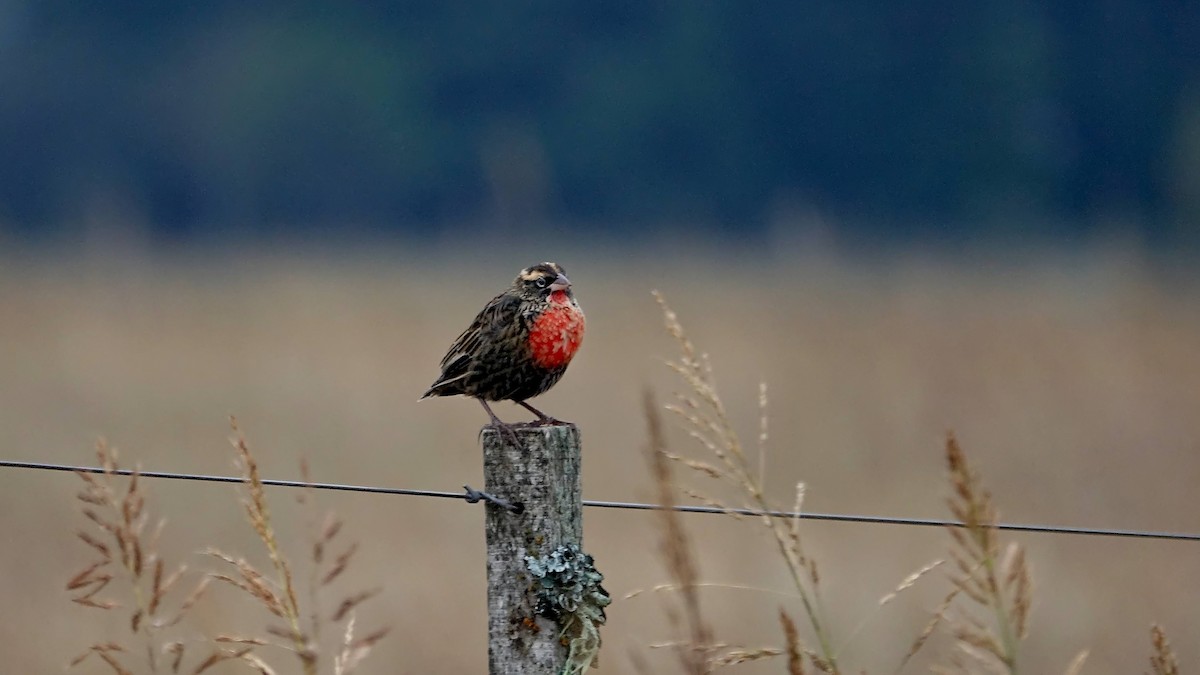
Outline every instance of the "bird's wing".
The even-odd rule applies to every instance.
[[[496,297],[483,308],[470,325],[454,342],[440,363],[442,374],[430,389],[432,391],[463,377],[469,372],[472,362],[481,350],[483,344],[506,330],[518,317],[520,299],[512,294],[505,293]]]

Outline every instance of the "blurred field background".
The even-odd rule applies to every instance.
[[[1008,521],[1200,532],[1200,275],[1200,5],[1165,0],[1043,4],[1023,2],[475,3],[210,2],[196,7],[167,3],[0,0],[0,458],[88,463],[99,435],[149,470],[232,473],[228,416],[236,413],[267,476],[297,478],[304,457],[318,480],[449,490],[482,480],[476,434],[485,416],[471,400],[417,401],[452,338],[523,266],[550,259],[568,269],[590,323],[583,350],[564,380],[538,406],[582,427],[587,498],[648,501],[640,392],[650,385],[665,403],[675,385],[661,361],[675,352],[649,291],[661,289],[716,368],[724,399],[747,440],[757,432],[757,382],[770,385],[770,491],[786,507],[802,479],[810,511],[944,517],[943,435],[952,428]],[[452,501],[329,493],[362,549],[350,587],[383,587],[361,622],[396,628],[361,673],[480,673],[486,665],[482,508]],[[1184,664],[1200,662],[1195,594],[1200,558],[1193,543],[1018,534],[1028,549],[1036,596],[1024,672],[1059,672],[1080,649],[1092,650],[1084,673],[1139,673],[1147,661],[1150,622],[1163,622]],[[72,606],[62,586],[85,560],[72,475],[0,470],[1,672],[54,673],[89,644],[123,635],[125,622]],[[806,523],[836,636],[873,617],[844,650],[847,672],[890,673],[947,589],[937,573],[877,616],[873,606],[907,574],[943,554],[949,537],[934,529]],[[666,580],[649,513],[586,511],[586,542],[613,593],[600,672],[672,672],[673,657],[646,645],[674,640],[656,596],[620,597]],[[254,555],[259,549],[228,485],[153,482],[154,508],[169,519],[163,552],[202,567],[196,552],[210,545]],[[786,573],[756,526],[716,517],[690,516],[704,580],[785,589]],[[777,595],[709,588],[703,598],[719,639],[750,646],[781,643]],[[260,630],[268,617],[219,588],[192,615],[194,635]],[[287,490],[270,490],[282,535],[301,559],[305,517]],[[906,671],[921,672],[953,648],[942,635]],[[743,672],[782,672],[780,662],[745,666]],[[692,449],[676,429],[672,450]]]
[[[1108,253],[1008,262],[897,259],[865,265],[827,260],[794,266],[766,258],[731,262],[703,255],[627,260],[567,249],[546,251],[569,269],[590,322],[585,348],[562,384],[541,400],[549,412],[579,423],[585,438],[585,497],[643,501],[653,494],[644,469],[640,390],[650,384],[665,396],[674,386],[660,359],[674,354],[648,290],[663,290],[702,349],[711,354],[727,402],[748,440],[756,433],[756,382],[767,380],[771,398],[770,488],[785,503],[795,480],[807,482],[809,510],[928,517],[945,516],[941,439],[954,428],[1009,521],[1197,531],[1194,485],[1199,478],[1200,317],[1194,277],[1162,275],[1146,261]],[[447,344],[491,292],[527,261],[505,253],[484,260],[437,256],[418,261],[398,251],[376,257],[286,255],[172,262],[8,261],[0,281],[3,334],[0,441],[7,457],[68,463],[92,461],[90,446],[100,434],[148,469],[220,473],[233,471],[225,416],[237,413],[268,476],[298,477],[297,459],[307,457],[318,480],[451,490],[481,481],[476,436],[483,412],[467,399],[415,402]],[[452,501],[330,493],[320,497],[350,521],[349,535],[364,545],[352,583],[385,588],[363,619],[397,628],[366,664],[366,672],[482,672],[486,662],[481,509]],[[1193,544],[1045,535],[1017,535],[1029,547],[1036,597],[1026,668],[1053,673],[1081,648],[1093,650],[1087,673],[1130,673],[1146,663],[1149,622],[1165,622],[1185,663],[1199,657],[1191,592],[1200,567]],[[70,605],[61,587],[86,555],[70,533],[83,523],[72,502],[78,480],[68,474],[0,471],[5,548],[0,593],[10,613],[0,632],[8,672],[59,672],[69,652],[125,631],[123,621]],[[907,573],[943,554],[948,536],[933,529],[808,523],[809,546],[822,563],[825,599],[843,637]],[[258,554],[230,486],[153,482],[149,491],[168,523],[165,553],[202,565],[195,552],[208,545]],[[666,580],[656,554],[656,520],[646,513],[588,510],[584,538],[615,597]],[[786,589],[785,573],[758,527],[718,517],[690,516],[704,579]],[[883,673],[895,665],[947,587],[937,574],[873,620],[847,650],[849,663]],[[646,644],[672,639],[656,597],[643,596],[612,605],[601,672],[631,672],[630,652],[666,672],[674,660]],[[778,645],[777,597],[713,588],[704,598],[720,639]],[[264,611],[219,588],[192,618],[197,631],[253,630],[267,620]],[[287,490],[270,490],[283,535],[302,558],[303,520]],[[935,639],[926,655],[944,654],[948,643]],[[780,672],[776,665],[743,667],[746,672]]]

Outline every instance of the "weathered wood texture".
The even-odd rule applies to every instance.
[[[535,616],[530,574],[526,570],[525,556],[544,556],[561,545],[572,543],[582,545],[580,458],[580,433],[572,423],[515,429],[522,447],[516,448],[492,428],[483,431],[485,491],[501,499],[523,504],[524,512],[517,514],[486,502],[486,526],[489,632],[489,672],[493,675],[559,675],[566,661],[567,649],[558,641],[558,629],[552,620]]]

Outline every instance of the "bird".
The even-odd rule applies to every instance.
[[[559,423],[526,401],[546,392],[560,380],[581,345],[585,328],[585,319],[563,266],[553,262],[544,262],[522,269],[508,289],[489,301],[451,346],[440,363],[441,373],[421,398],[461,395],[477,399],[490,417],[490,425],[518,445],[512,426],[501,421],[489,406],[488,401],[511,400],[538,416],[534,426]]]

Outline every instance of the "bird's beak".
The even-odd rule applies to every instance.
[[[555,280],[549,286],[552,292],[565,291],[571,287],[571,283],[565,275],[559,274]]]

